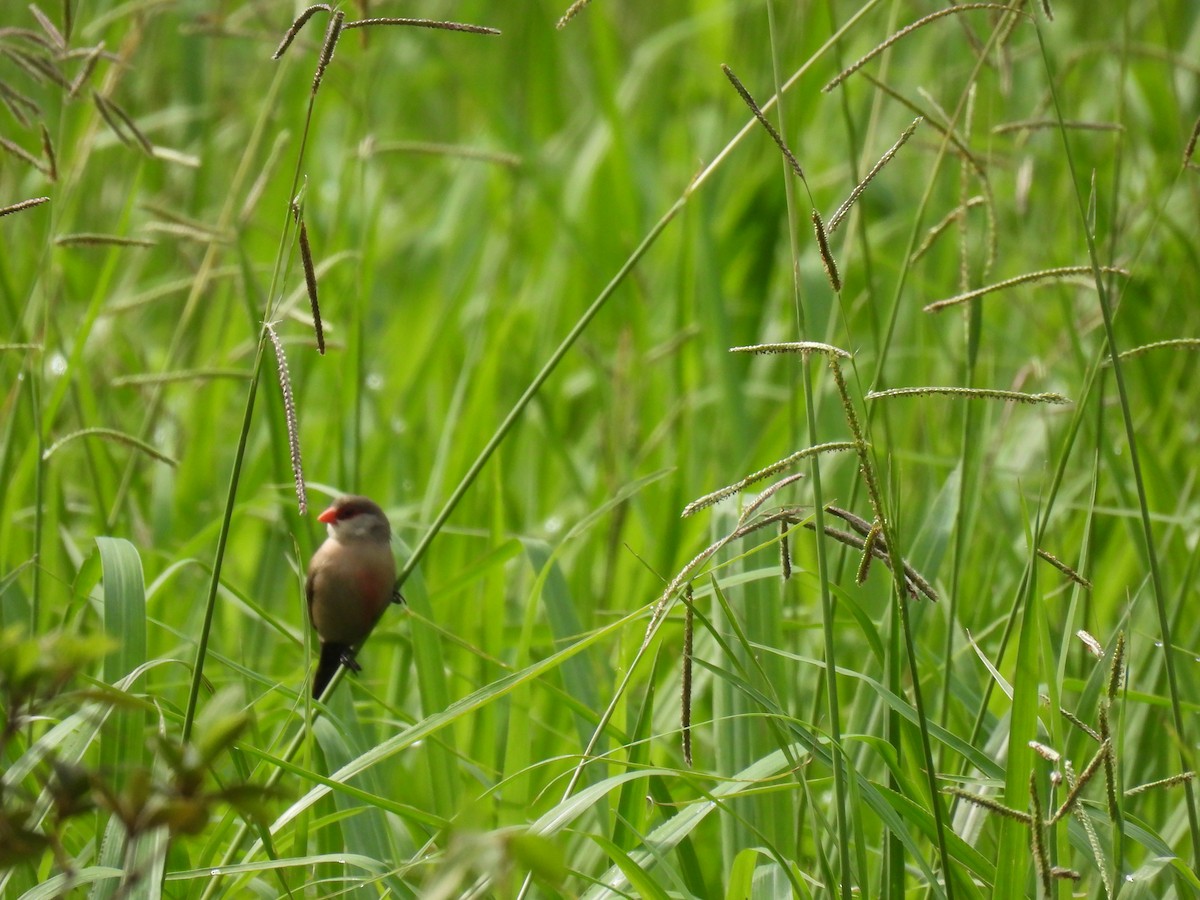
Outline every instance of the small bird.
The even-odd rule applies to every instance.
[[[327,525],[328,536],[312,557],[306,583],[306,593],[310,618],[320,640],[320,654],[312,686],[313,697],[319,698],[341,663],[354,672],[362,671],[355,657],[356,649],[367,637],[394,596],[396,565],[390,544],[391,528],[383,511],[373,500],[360,496],[343,496],[319,515],[318,520]]]

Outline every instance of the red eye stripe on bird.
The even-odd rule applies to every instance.
[[[320,640],[320,653],[312,688],[314,697],[320,697],[341,663],[356,672],[361,669],[355,658],[356,648],[366,639],[393,597],[396,568],[390,544],[391,529],[385,514],[377,504],[364,496],[341,497],[317,517],[327,527],[328,537],[315,553],[309,566],[306,590],[310,618]]]

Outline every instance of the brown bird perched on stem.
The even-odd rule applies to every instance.
[[[320,640],[320,653],[312,687],[313,696],[319,699],[341,663],[356,673],[362,669],[355,658],[356,649],[370,633],[395,594],[396,565],[390,544],[391,530],[385,514],[375,502],[362,496],[344,496],[319,515],[318,520],[327,525],[328,536],[315,553],[309,565],[306,587],[309,616]]]

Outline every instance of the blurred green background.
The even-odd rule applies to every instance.
[[[1200,7],[1166,0],[1100,10],[1022,2],[949,14],[903,37],[829,93],[820,89],[845,67],[941,3],[594,1],[560,30],[561,3],[344,3],[345,17],[416,16],[494,26],[498,37],[386,25],[343,32],[315,99],[310,91],[328,13],[317,12],[279,62],[269,58],[301,6],[283,2],[92,2],[42,6],[63,44],[21,3],[0,12],[0,135],[28,153],[0,152],[0,206],[47,195],[50,203],[0,218],[0,624],[24,635],[103,634],[119,597],[95,539],[125,538],[146,583],[143,658],[80,665],[75,686],[109,683],[148,662],[122,689],[139,703],[131,728],[52,700],[33,723],[8,699],[4,799],[45,797],[42,738],[55,723],[71,724],[73,760],[122,785],[135,759],[162,762],[146,736],[191,734],[193,677],[203,661],[197,708],[233,687],[249,715],[210,767],[216,782],[276,780],[269,850],[240,835],[241,813],[219,803],[197,836],[162,838],[151,877],[167,896],[257,895],[538,896],[1026,896],[1043,892],[1029,828],[944,793],[952,785],[1028,812],[1031,772],[1049,811],[1069,790],[1026,745],[1038,739],[1084,770],[1100,744],[1058,711],[1113,730],[1112,789],[1086,784],[1077,811],[1046,829],[1047,859],[1082,876],[1054,882],[1057,896],[1125,896],[1195,895],[1195,799],[1179,785],[1122,798],[1121,791],[1194,768],[1200,621],[1189,610],[1197,560],[1195,343],[1159,348],[1122,360],[1123,391],[1115,381],[1087,237],[1090,226],[1105,289],[1117,351],[1197,335],[1200,173],[1183,159],[1198,112]],[[651,606],[697,553],[729,532],[754,492],[681,520],[686,503],[814,443],[852,439],[843,404],[822,357],[731,355],[730,346],[823,340],[854,354],[844,370],[869,443],[896,549],[939,590],[939,604],[911,603],[907,648],[892,581],[880,564],[856,586],[857,553],[831,539],[822,579],[812,530],[790,528],[793,578],[782,581],[777,528],[731,543],[695,574],[694,769],[679,749],[683,608],[677,596],[645,648]],[[314,515],[298,513],[276,360],[262,334],[269,317],[285,347],[311,507],[341,492],[365,493],[385,506],[406,555],[429,538],[401,606],[389,611],[317,725],[306,724],[307,632],[302,568],[323,536]],[[5,895],[19,896],[53,875],[93,873],[100,894],[149,865],[99,842],[114,815],[103,804],[61,829],[61,852],[34,853],[0,874]],[[820,494],[810,479],[779,491],[763,509],[831,503],[874,519],[854,453],[820,456]],[[831,291],[809,223],[811,207],[828,216],[917,115],[925,121],[870,185],[830,244],[845,284]],[[596,300],[602,303],[444,523],[429,528],[523,392]],[[938,394],[866,400],[868,390],[912,385],[1062,393],[1071,405],[1027,405]],[[317,268],[328,353],[318,355],[289,206],[299,196]],[[770,117],[804,168],[803,185],[723,76],[726,63],[762,105],[791,83]],[[1036,271],[1067,266],[1081,272],[1019,285],[931,315],[923,305]],[[1106,691],[1117,633],[1125,633],[1128,684]],[[1087,589],[1036,557],[1040,548],[1091,582]],[[1097,662],[1073,634],[1087,629],[1111,654]],[[135,238],[146,246],[77,240],[82,233]]]

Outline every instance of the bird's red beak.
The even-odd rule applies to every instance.
[[[327,524],[334,522],[337,518],[337,511],[336,507],[332,506],[322,512],[318,517],[319,522]]]

